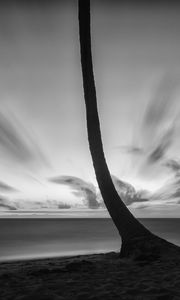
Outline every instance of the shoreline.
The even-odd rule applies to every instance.
[[[127,259],[119,259],[119,252],[110,252],[106,253],[81,255],[74,256],[21,260],[0,263],[0,294],[3,300],[29,300],[34,298],[40,300],[54,299],[55,300],[94,299],[142,299],[146,300],[155,299],[180,299],[180,259],[179,255],[171,257],[165,260],[159,260],[148,263],[144,261],[131,261]]]
[[[13,258],[8,259],[0,260],[0,268],[2,264],[17,263],[36,261],[56,260],[67,259],[83,257],[89,256],[102,255],[110,253],[119,253],[120,251],[113,250],[111,251],[109,250],[105,251],[99,250],[101,251],[94,252],[88,251],[90,252],[83,251],[76,254],[69,254],[49,256],[44,256],[40,257],[40,256],[35,257]],[[0,272],[1,274],[1,270]]]

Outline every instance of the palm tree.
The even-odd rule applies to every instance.
[[[87,129],[89,145],[97,181],[105,204],[112,219],[122,239],[121,256],[128,256],[135,252],[135,247],[137,253],[137,246],[138,248],[138,254],[142,244],[143,250],[147,243],[149,249],[149,239],[153,240],[158,239],[158,244],[163,239],[158,238],[142,225],[131,213],[120,198],[114,186],[105,158],[103,149],[97,105],[95,82],[94,78],[93,69],[91,47],[90,17],[90,0],[79,0],[78,4],[79,8],[79,24],[80,46],[81,60],[83,83],[85,104],[86,108]]]

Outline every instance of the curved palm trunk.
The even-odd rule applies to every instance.
[[[81,60],[83,80],[84,94],[86,108],[87,126],[89,145],[97,181],[106,206],[112,219],[118,230],[123,242],[129,241],[133,237],[149,236],[150,232],[132,215],[120,198],[113,184],[110,173],[107,166],[103,150],[97,106],[96,92],[93,71],[91,47],[90,26],[90,0],[79,0],[79,22],[80,44]]]

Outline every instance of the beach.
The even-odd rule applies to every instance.
[[[67,300],[86,299],[104,299],[137,299],[148,300],[153,299],[180,299],[180,250],[176,253],[168,254],[165,247],[165,255],[157,257],[150,257],[148,262],[146,255],[141,255],[138,259],[120,258],[121,241],[111,220],[107,219],[20,219],[7,219],[1,222],[1,231],[0,238],[1,242],[0,281],[0,300],[18,300],[33,299],[44,300],[63,299]],[[179,235],[179,229],[180,219],[143,219],[142,222],[155,233],[178,245],[180,244]]]
[[[173,299],[180,299],[180,256],[167,257],[150,262],[141,260],[135,261],[119,258],[119,253],[113,252],[103,254],[85,255],[60,258],[55,258],[6,262],[0,264],[0,291],[1,299],[6,300],[28,300],[32,299],[45,300],[56,300],[89,299],[93,300],[98,299],[142,299],[147,300],[160,299],[164,300]]]

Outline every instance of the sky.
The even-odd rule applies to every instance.
[[[0,188],[0,211],[41,210],[43,209],[54,210],[77,208],[104,209],[103,203],[97,185],[88,147],[80,61],[78,33],[77,1],[69,0],[65,1],[6,1],[1,3],[0,16]],[[92,48],[99,112],[104,149],[108,165],[117,189],[125,202],[135,215],[144,217],[163,216],[178,217],[180,212],[180,200],[179,195],[180,171],[180,125],[179,121],[180,109],[180,42],[179,35],[180,27],[179,12],[180,8],[175,2],[157,1],[148,2],[137,1],[136,5],[131,1],[105,1],[91,0],[92,26]]]

